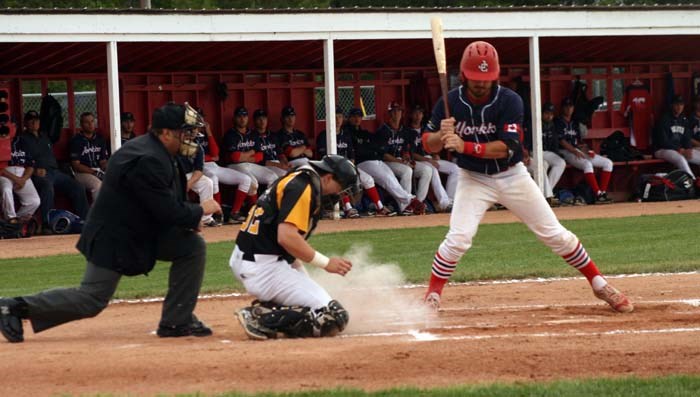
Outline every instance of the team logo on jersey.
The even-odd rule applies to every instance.
[[[685,131],[685,127],[677,125],[673,125],[675,126],[671,126],[671,132],[675,134],[683,134]]]
[[[493,123],[483,124],[476,126],[472,126],[461,120],[457,125],[455,130],[457,134],[463,137],[471,135],[488,135],[495,134],[497,129]]]
[[[85,147],[84,147],[82,152],[81,155],[83,155],[83,156],[88,154],[93,153],[99,154],[101,151],[103,149],[97,146],[87,146]]]
[[[482,60],[478,67],[480,71],[485,73],[489,71],[489,64],[485,61],[487,60]]]

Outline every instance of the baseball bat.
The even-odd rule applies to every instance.
[[[445,118],[450,118],[450,112],[447,99],[448,90],[447,69],[446,60],[445,43],[443,34],[442,21],[441,17],[432,17],[431,22],[432,40],[434,52],[439,79],[445,114]]]

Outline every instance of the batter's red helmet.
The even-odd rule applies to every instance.
[[[492,81],[498,79],[500,72],[499,58],[496,49],[489,43],[482,41],[476,41],[469,44],[465,49],[460,64],[460,68],[463,78],[471,80],[484,81]]]

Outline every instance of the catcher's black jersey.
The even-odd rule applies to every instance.
[[[290,263],[296,259],[286,251],[278,242],[278,225],[285,222],[294,224],[307,240],[320,218],[320,203],[321,199],[320,178],[317,173],[307,166],[303,166],[295,171],[276,180],[259,198],[256,205],[251,209],[246,220],[242,225],[235,243],[244,254],[243,259],[250,261],[255,261],[254,255],[258,254],[271,255],[278,255]]]

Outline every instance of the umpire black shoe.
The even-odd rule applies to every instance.
[[[203,337],[210,336],[213,334],[212,330],[199,320],[196,320],[189,324],[174,326],[169,326],[159,325],[157,332],[158,337],[183,337],[188,336]]]
[[[8,298],[0,298],[0,331],[5,338],[11,343],[19,343],[24,341],[22,318],[17,314],[20,310],[21,303],[14,299]]]

